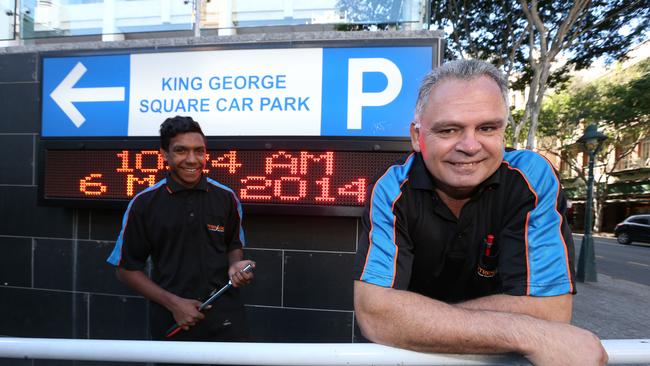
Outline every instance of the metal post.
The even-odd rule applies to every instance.
[[[431,1],[426,1],[425,12],[425,18],[423,24],[423,29],[428,30],[430,29],[432,21],[432,6]]]
[[[594,176],[593,173],[594,163],[596,151],[589,151],[588,168],[587,195],[585,206],[585,223],[584,234],[581,246],[578,264],[576,279],[581,282],[597,282],[597,276],[595,258],[595,254],[592,233],[592,211],[593,189]]]
[[[201,35],[200,25],[202,0],[194,0],[194,4],[193,2],[194,8],[194,29],[193,27],[194,33],[194,37],[200,37]]]

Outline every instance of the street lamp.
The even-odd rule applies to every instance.
[[[600,149],[603,142],[608,137],[598,131],[596,124],[591,124],[586,128],[583,136],[578,139],[578,143],[582,144],[588,153],[588,167],[587,196],[585,206],[585,227],[580,252],[576,277],[579,282],[596,282],[597,278],[594,247],[592,233],[592,211],[593,189],[594,176],[593,172],[595,156]]]

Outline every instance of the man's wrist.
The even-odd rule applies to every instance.
[[[181,299],[180,297],[166,290],[162,297],[162,301],[160,305],[164,306],[167,310],[173,313],[178,307],[179,300]]]
[[[515,337],[512,339],[515,352],[524,355],[528,355],[534,353],[540,349],[543,345],[544,337],[551,337],[552,330],[548,328],[550,322],[527,315],[521,314],[515,315],[521,318],[521,322],[516,322]]]
[[[228,258],[229,266],[231,266],[239,262],[244,260],[243,250],[240,248],[236,248],[238,249],[234,249],[229,252],[228,253]]]

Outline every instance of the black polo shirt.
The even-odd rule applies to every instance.
[[[186,188],[168,176],[135,196],[129,204],[124,216],[121,230],[114,249],[107,262],[129,270],[144,270],[148,256],[152,261],[152,280],[166,290],[185,298],[196,299],[205,299],[214,288],[219,288],[228,282],[228,251],[244,247],[244,237],[241,222],[242,214],[240,202],[233,191],[227,187],[204,176],[194,188]],[[230,289],[223,299],[237,295],[237,289]],[[171,314],[167,314],[166,320],[159,320],[169,327]]]
[[[514,295],[551,296],[575,292],[573,280],[573,241],[565,216],[566,201],[557,176],[549,162],[530,150],[505,152],[503,161],[498,170],[478,187],[457,218],[440,199],[434,190],[435,184],[419,153],[412,153],[391,166],[370,186],[368,202],[362,219],[363,231],[360,237],[355,270],[355,279],[381,286],[410,290],[445,302],[456,302],[499,293]],[[486,256],[485,243],[489,234],[494,237],[490,255]],[[486,262],[492,267],[488,274],[480,269]]]

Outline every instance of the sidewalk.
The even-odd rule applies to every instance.
[[[574,298],[573,324],[592,331],[602,339],[636,339],[641,338],[650,339],[650,287],[632,282],[618,279],[599,273],[597,282],[577,283],[577,294]]]
[[[602,339],[636,339],[641,338],[650,339],[650,287],[636,283],[611,277],[598,272],[598,282],[577,283],[577,294],[574,298],[573,324],[592,331]],[[612,233],[595,233],[593,237],[614,237]],[[582,237],[581,233],[576,235],[579,239],[576,243],[577,248]],[[576,253],[576,262],[578,259],[578,253]]]

